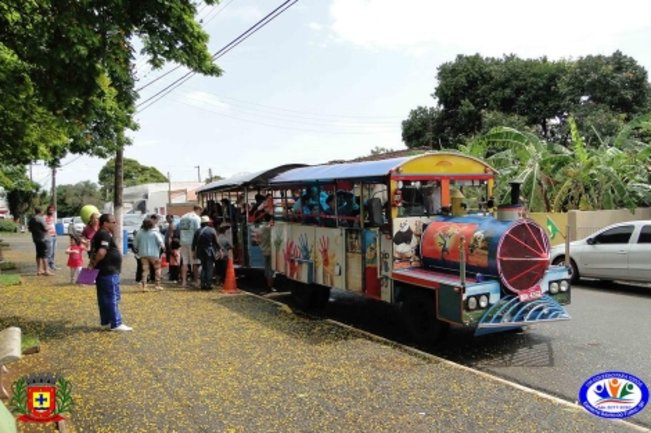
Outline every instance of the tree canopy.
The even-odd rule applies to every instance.
[[[142,165],[137,161],[129,158],[124,158],[123,165],[123,172],[124,186],[128,187],[147,183],[168,182],[167,177],[154,167]],[[110,194],[113,189],[113,181],[115,173],[115,158],[108,161],[101,169],[98,176],[99,182],[103,193]]]
[[[646,70],[632,58],[617,51],[610,56],[586,56],[573,61],[567,60],[551,61],[544,57],[539,59],[521,59],[513,55],[496,58],[460,55],[452,62],[445,63],[438,68],[437,87],[432,95],[437,104],[433,107],[416,107],[402,124],[403,138],[408,147],[453,148],[497,125],[513,127],[534,132],[544,139],[567,145],[571,141],[567,115],[574,115],[588,145],[598,145],[600,140],[614,137],[624,124],[637,116],[651,111],[651,88]]]
[[[103,207],[103,203],[98,186],[94,183],[89,181],[85,181],[74,184],[62,185],[57,186],[57,213],[58,217],[75,216],[80,215],[81,208],[86,205],[93,205],[100,209]]]
[[[0,157],[4,163],[24,164],[39,159],[55,163],[68,153],[79,153],[105,157],[127,144],[124,130],[138,127],[132,118],[137,97],[134,78],[135,40],[141,40],[143,48],[141,52],[155,68],[161,67],[165,60],[177,62],[201,73],[216,76],[222,72],[214,63],[207,47],[208,36],[195,20],[196,2],[189,0],[144,0],[136,2],[126,2],[119,0],[7,0],[0,3],[0,122]],[[204,0],[205,4],[214,4],[217,0]]]

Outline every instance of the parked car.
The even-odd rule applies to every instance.
[[[128,247],[131,248],[134,240],[135,232],[141,228],[142,222],[146,215],[142,214],[135,214],[129,213],[123,215],[123,230],[126,230],[128,235]]]
[[[80,216],[76,217],[73,217],[69,223],[67,228],[65,231],[69,234],[73,235],[80,236],[83,231],[85,227],[85,225],[82,220]]]
[[[572,271],[572,283],[583,277],[605,280],[624,280],[642,282],[651,282],[651,220],[640,220],[614,224],[601,229],[586,238],[571,242],[569,248],[569,260]],[[565,244],[551,248],[551,264],[562,264],[565,260]]]
[[[73,218],[71,217],[64,217],[58,220],[59,223],[63,224],[63,227],[64,233],[70,233],[68,232],[69,228],[69,224],[73,221]]]

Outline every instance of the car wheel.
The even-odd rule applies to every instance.
[[[570,259],[571,275],[571,284],[575,284],[579,281],[580,277],[580,276],[577,265],[573,259]]]
[[[573,259],[570,258],[570,272],[571,278],[570,283],[575,284],[579,281],[580,275],[579,277],[579,272],[576,264]],[[554,265],[563,265],[565,261],[565,257],[563,256],[558,256],[560,257],[555,258],[552,263]]]

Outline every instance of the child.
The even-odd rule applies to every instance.
[[[74,284],[76,281],[83,266],[83,252],[86,251],[86,247],[82,242],[81,238],[75,235],[70,235],[70,245],[65,252],[68,256],[68,260],[67,265],[70,269],[70,282]]]
[[[169,267],[169,276],[170,280],[175,282],[179,281],[179,274],[181,258],[180,249],[180,244],[179,239],[173,238],[170,244]]]

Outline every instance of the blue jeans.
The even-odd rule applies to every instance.
[[[101,325],[109,325],[112,329],[122,324],[122,317],[118,305],[120,298],[120,274],[111,274],[113,275],[99,276],[96,279],[97,298],[99,309]]]
[[[52,269],[55,267],[54,260],[56,249],[57,241],[57,237],[55,236],[47,236],[46,241],[48,245],[47,257],[48,267]]]
[[[201,283],[201,289],[208,289],[212,288],[212,280],[214,269],[215,262],[213,256],[205,258],[205,257],[201,258],[201,271],[200,275]]]

